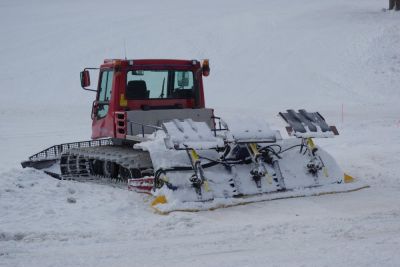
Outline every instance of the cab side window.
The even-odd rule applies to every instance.
[[[112,85],[113,79],[113,70],[106,70],[101,73],[100,87],[98,91],[98,102],[97,117],[99,118],[103,118],[107,115],[109,107],[109,103],[111,96]]]
[[[175,71],[173,76],[174,84],[172,93],[172,97],[175,98],[187,98],[185,99],[191,98],[194,96],[193,91],[194,87],[193,74],[191,71]]]

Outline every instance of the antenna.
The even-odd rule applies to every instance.
[[[126,39],[124,39],[124,52],[125,60],[127,60],[127,56],[126,47]]]

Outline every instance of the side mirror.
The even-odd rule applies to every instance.
[[[90,76],[89,70],[98,70],[98,68],[85,68],[84,70],[80,72],[80,77],[81,87],[85,90],[90,91],[97,92],[97,90],[93,88],[87,88],[91,85]],[[95,77],[96,79],[96,74]]]
[[[81,73],[80,71],[81,87],[84,89],[86,89],[86,87],[90,86],[90,76],[89,71],[85,69]]]
[[[204,59],[202,66],[202,72],[203,76],[207,77],[208,75],[209,77],[210,72],[209,61],[208,59]]]

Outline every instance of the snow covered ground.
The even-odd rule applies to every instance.
[[[340,0],[332,1],[305,0],[288,3],[281,1],[177,1],[41,1],[37,3],[21,0],[0,2],[0,74],[0,266],[303,266],[398,266],[400,262],[400,118],[400,12],[381,12],[388,2],[375,0],[357,1]],[[303,108],[320,111],[342,134],[336,138],[316,141],[332,154],[348,173],[370,184],[371,188],[353,193],[266,202],[208,212],[190,213],[173,213],[167,216],[155,215],[149,207],[149,197],[130,192],[121,187],[56,180],[34,170],[19,168],[19,162],[35,152],[57,143],[88,139],[90,135],[90,106],[94,95],[79,89],[78,73],[83,67],[99,65],[104,58],[124,57],[124,42],[128,58],[211,58],[211,76],[205,79],[207,104],[223,117],[242,115],[265,117],[274,127],[283,128],[275,114],[287,108]]]

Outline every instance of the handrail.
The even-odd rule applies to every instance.
[[[112,144],[112,140],[111,138],[107,138],[105,139],[99,139],[91,140],[66,143],[61,144],[52,146],[37,153],[29,157],[29,160],[32,161],[42,160],[49,159],[57,159],[62,153],[67,151],[71,149],[72,148],[91,147],[100,146],[110,145]]]

